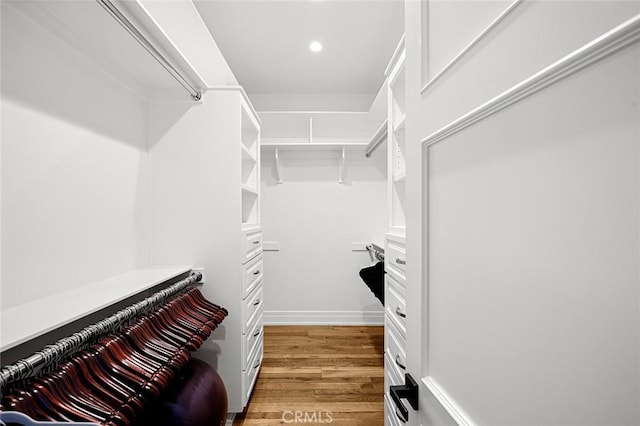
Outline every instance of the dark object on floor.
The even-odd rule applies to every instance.
[[[141,426],[152,424],[156,426],[213,426],[224,425],[226,421],[228,403],[226,390],[223,381],[214,369],[208,364],[201,360],[192,358],[180,373],[180,378],[171,388],[168,395],[144,416],[137,424]]]
[[[361,269],[359,273],[360,277],[373,293],[376,298],[384,305],[384,262],[381,261],[372,266]]]

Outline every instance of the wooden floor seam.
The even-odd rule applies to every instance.
[[[383,352],[384,328],[380,326],[264,326],[264,354],[261,369],[253,393],[244,413],[236,415],[233,426],[273,425],[307,423],[358,426],[373,426],[384,425],[384,363]]]

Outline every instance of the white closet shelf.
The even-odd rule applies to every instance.
[[[397,131],[404,130],[405,126],[406,118],[406,114],[403,113],[403,114],[398,117],[396,122],[394,124],[394,132]]]
[[[257,189],[248,185],[244,184],[242,186],[242,190],[245,194],[246,193],[257,196],[258,194],[258,193]]]
[[[368,142],[361,143],[355,142],[347,142],[343,143],[279,143],[281,144],[273,143],[262,143],[260,147],[267,148],[276,148],[282,151],[325,151],[347,149],[351,149],[355,150],[360,149],[366,149]]]
[[[405,181],[406,179],[406,171],[402,171],[395,175],[393,181],[396,183],[400,183]]]
[[[1,313],[0,352],[7,350],[112,305],[192,270],[192,266],[177,266],[173,267],[151,267],[132,271],[97,282],[7,309],[3,309]]]
[[[243,161],[251,161],[256,162],[256,156],[243,144],[241,144],[242,158]]]

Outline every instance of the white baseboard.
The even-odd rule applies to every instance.
[[[227,416],[226,423],[225,421],[225,426],[232,426],[235,418],[236,413],[229,413]]]
[[[263,319],[265,325],[384,325],[384,310],[380,311],[263,311]]]

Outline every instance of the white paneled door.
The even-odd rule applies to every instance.
[[[406,190],[405,349],[398,358],[405,367],[389,395],[385,424],[418,426],[543,425],[582,426],[639,424],[640,280],[640,3],[622,2],[481,2],[436,3],[426,16],[421,8],[430,2],[406,2]],[[446,51],[448,39],[459,36],[468,41],[457,63],[436,69],[456,55]],[[462,35],[478,31],[470,22],[492,16],[499,20],[486,19],[487,33]],[[400,372],[389,358],[386,369]],[[391,353],[399,340],[389,339]],[[549,23],[541,33],[540,22]]]

